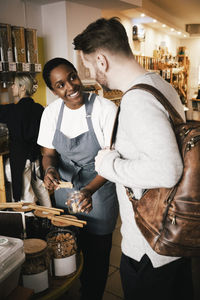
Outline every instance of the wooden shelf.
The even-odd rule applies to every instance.
[[[150,71],[154,71],[159,72],[162,77],[174,86],[180,96],[181,99],[184,105],[185,104],[187,103],[188,78],[189,62],[189,60],[187,56],[183,54],[179,55],[177,55],[178,65],[178,66],[174,63],[162,62],[164,61],[158,58],[142,56],[138,55],[134,55],[135,60],[143,67],[147,70]],[[177,72],[174,71],[177,69]]]

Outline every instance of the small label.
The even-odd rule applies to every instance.
[[[55,277],[56,276],[65,276],[70,274],[76,271],[76,254],[73,255],[65,258],[54,258],[53,262],[54,262]]]
[[[35,64],[35,72],[41,72],[41,64]]]
[[[2,71],[2,62],[0,62],[0,71]]]
[[[14,71],[15,73],[16,69],[16,63],[12,62],[12,64],[10,61],[9,66],[9,71]]]
[[[28,63],[23,63],[22,66],[22,70],[25,72],[29,72],[30,70],[30,64]]]
[[[48,276],[48,271],[46,270],[40,273],[29,275],[24,275],[22,276],[23,282],[23,286],[27,288],[34,289],[35,294],[36,293],[41,292],[45,290],[49,287]]]

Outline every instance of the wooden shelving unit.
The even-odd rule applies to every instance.
[[[178,54],[176,58],[177,62],[176,63],[164,62],[160,59],[158,58],[136,55],[135,54],[135,58],[138,63],[147,70],[150,71],[155,71],[159,73],[162,77],[174,86],[180,96],[181,100],[182,100],[183,104],[187,104],[187,99],[188,81],[189,61],[188,57],[184,54]]]
[[[8,88],[12,83],[13,75],[17,72],[25,72],[34,74],[41,72],[41,65],[38,60],[37,29],[26,28],[17,26],[12,26],[9,24],[0,23],[0,49],[1,47],[0,56],[0,86],[4,89]]]

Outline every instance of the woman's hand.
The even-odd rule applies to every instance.
[[[81,205],[80,212],[82,212],[89,213],[92,209],[93,208],[92,203],[92,196],[100,187],[104,185],[104,184],[107,180],[99,175],[95,175],[97,176],[89,183],[83,188],[80,191],[82,196],[79,202]]]
[[[59,184],[60,177],[58,171],[53,167],[48,167],[45,173],[44,180],[44,182],[45,188],[51,191],[57,188]]]
[[[92,209],[92,192],[89,190],[85,188],[84,188],[80,190],[81,194],[81,199],[79,201],[80,207],[81,205],[80,209],[80,212],[89,213]]]
[[[60,178],[59,174],[56,168],[58,160],[58,155],[55,149],[45,148],[47,147],[43,147],[41,148],[42,158],[43,156],[42,161],[43,169],[45,170],[44,181],[45,188],[51,191],[57,188]]]

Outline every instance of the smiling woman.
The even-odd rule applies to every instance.
[[[94,161],[98,151],[102,148],[109,146],[111,134],[117,108],[114,103],[95,94],[83,92],[83,87],[75,67],[68,61],[62,58],[55,58],[46,63],[43,72],[43,77],[47,85],[53,93],[59,97],[59,98],[46,107],[42,116],[39,133],[38,142],[42,147],[43,161],[43,165],[45,172],[44,182],[47,189],[54,190],[55,202],[57,207],[64,208],[67,214],[69,213],[66,203],[69,194],[73,191],[80,191],[79,210],[75,215],[80,219],[87,220],[87,225],[80,232],[79,241],[84,257],[84,264],[81,278],[82,290],[81,288],[82,300],[101,300],[103,294],[107,278],[109,267],[109,259],[112,243],[112,234],[117,220],[118,212],[118,202],[116,196],[115,185],[97,174],[94,167]],[[74,185],[73,190],[68,188],[57,189],[60,180],[70,182]],[[98,270],[95,275],[94,270]]]
[[[80,80],[76,71],[74,70],[69,69],[67,66],[62,64],[52,70],[50,77],[51,85],[52,83],[53,93],[59,97],[62,98],[66,105],[67,106],[71,109],[76,109],[82,106],[83,104],[82,84]]]

